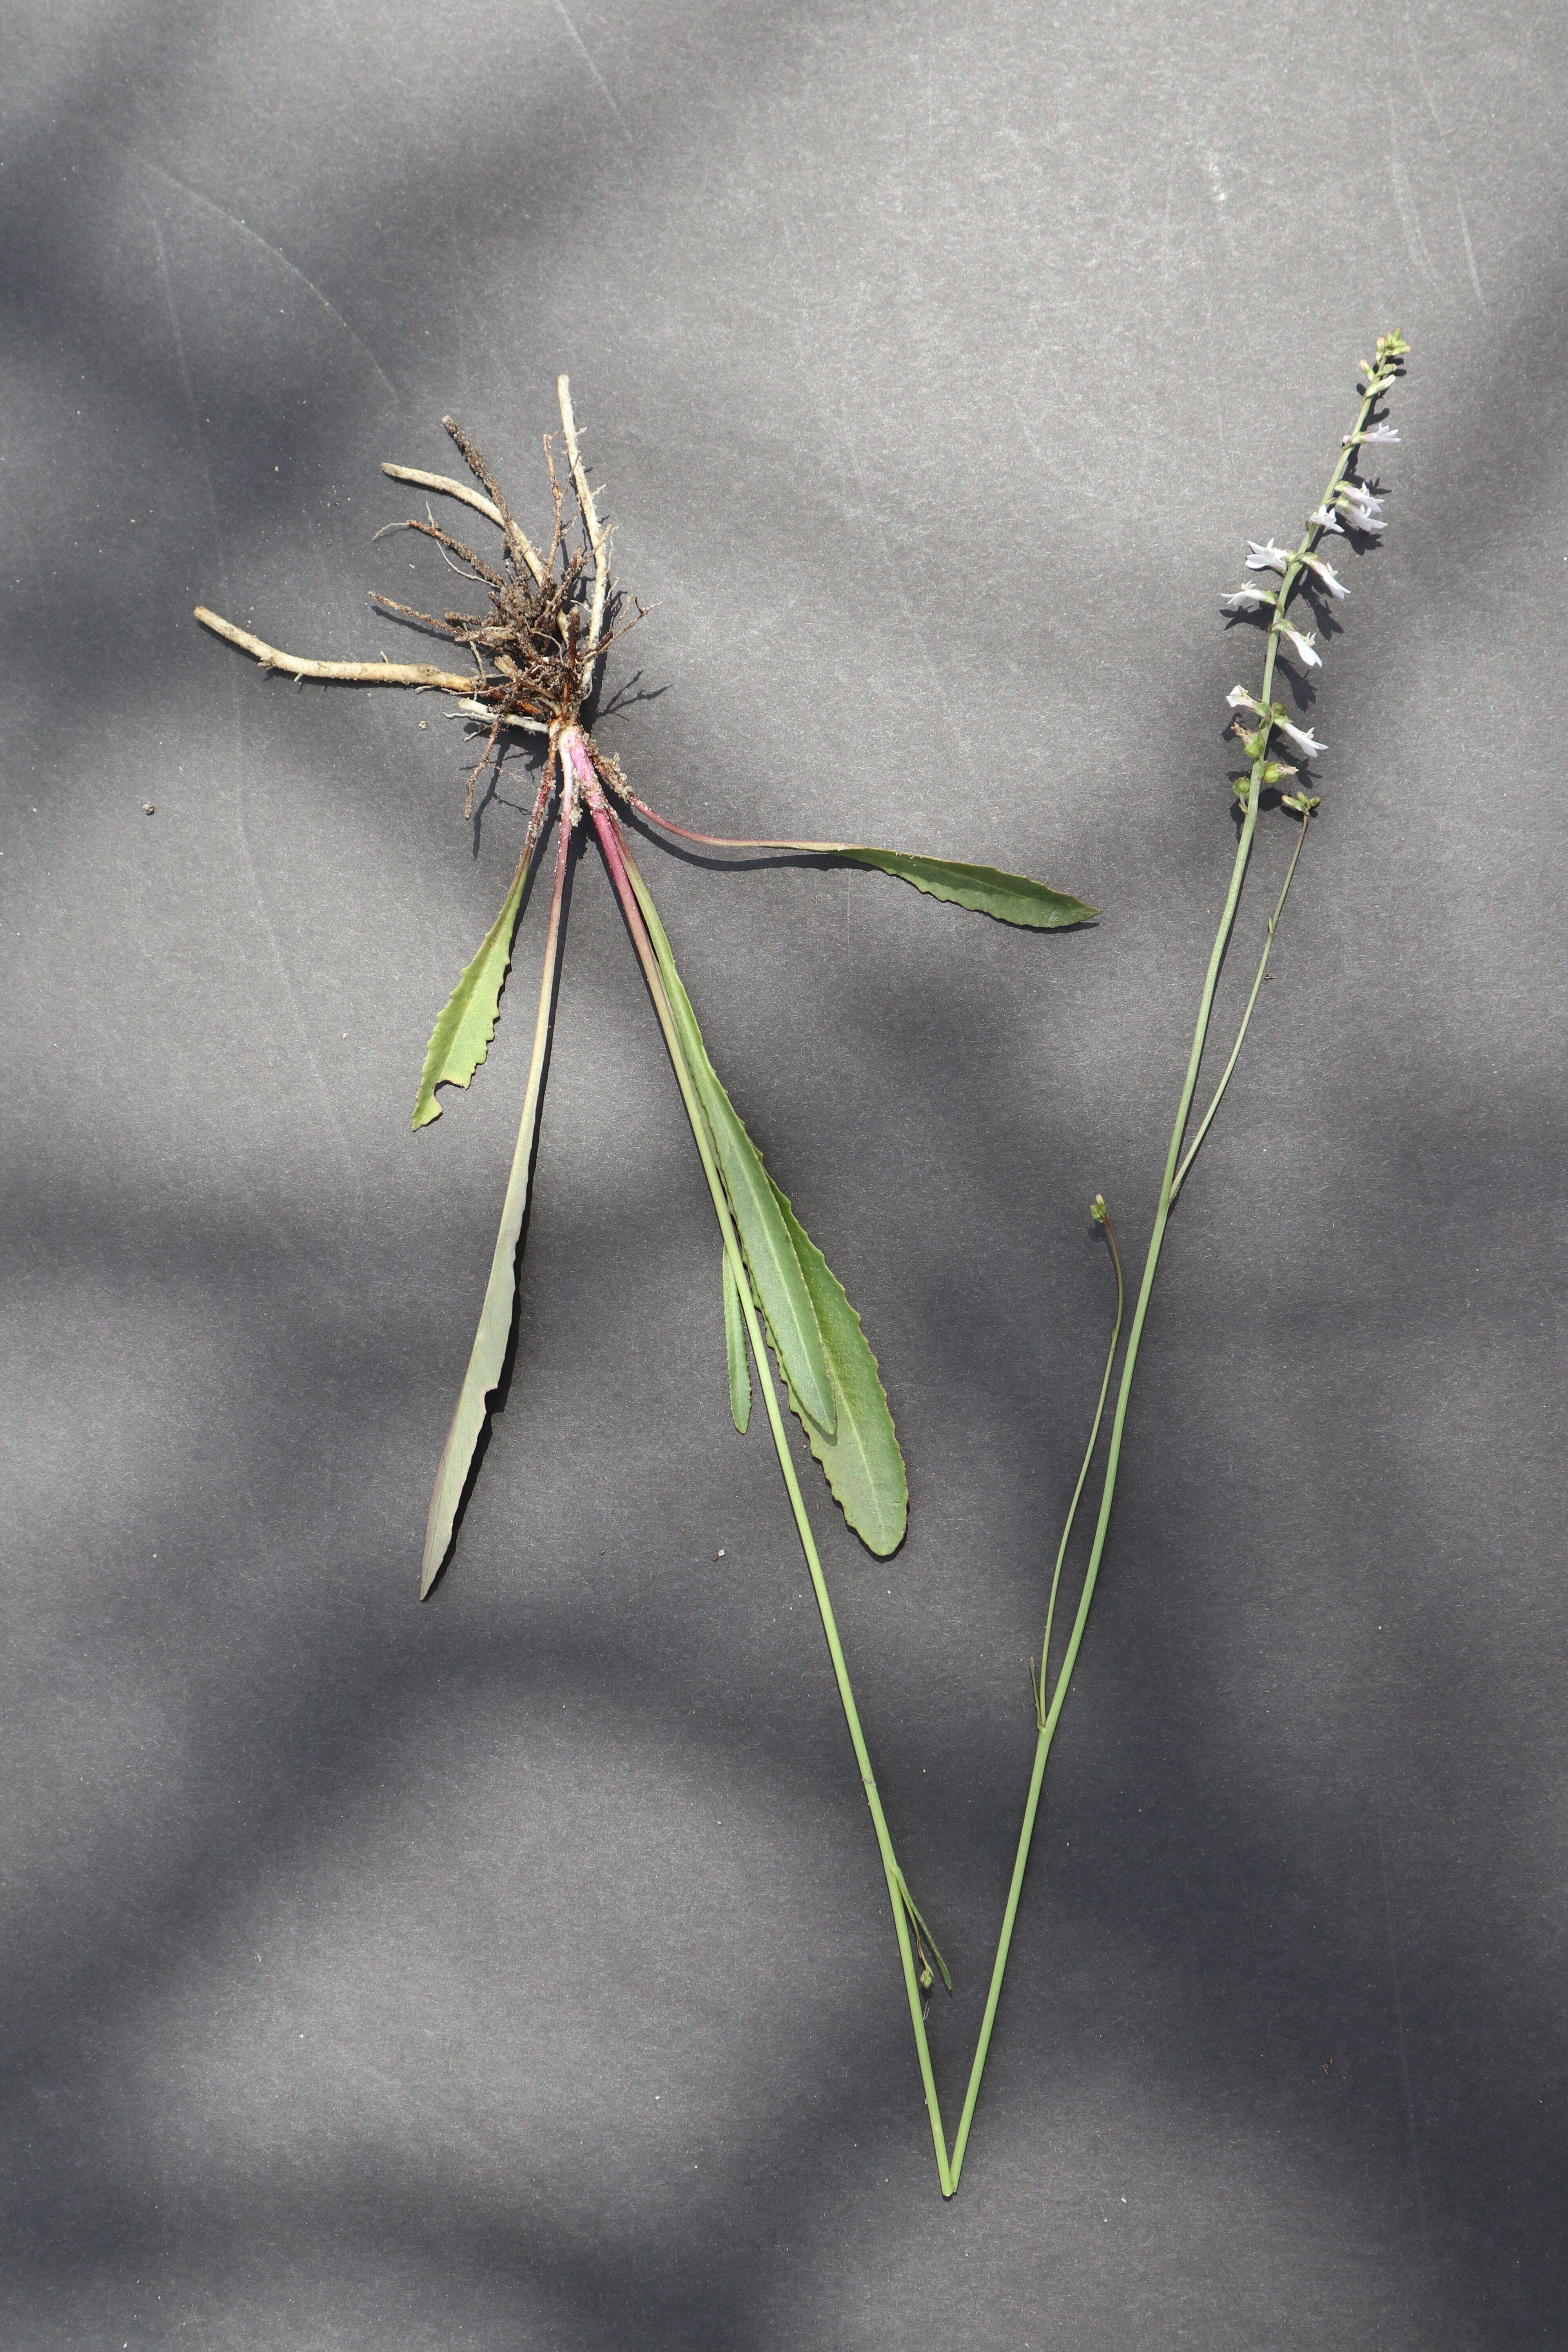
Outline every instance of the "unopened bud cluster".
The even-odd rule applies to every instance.
[[[1384,497],[1349,471],[1366,445],[1398,444],[1398,430],[1372,417],[1375,407],[1398,379],[1409,346],[1398,331],[1378,338],[1373,363],[1362,362],[1362,405],[1355,427],[1342,438],[1341,456],[1324,497],[1307,520],[1304,533],[1295,549],[1249,541],[1246,569],[1254,575],[1278,574],[1278,586],[1254,577],[1220,598],[1226,614],[1271,612],[1262,699],[1237,685],[1226,698],[1231,709],[1251,713],[1253,726],[1237,718],[1232,727],[1251,763],[1248,774],[1233,780],[1233,790],[1245,809],[1257,791],[1298,776],[1298,768],[1269,756],[1271,735],[1280,734],[1299,755],[1310,761],[1327,747],[1311,732],[1290,722],[1281,703],[1269,698],[1276,658],[1285,645],[1308,671],[1323,666],[1315,630],[1300,627],[1288,617],[1287,607],[1298,585],[1337,603],[1351,593],[1317,545],[1323,533],[1372,540],[1385,530]],[[1318,797],[1298,791],[1281,794],[1282,804],[1307,819],[1319,805]]]

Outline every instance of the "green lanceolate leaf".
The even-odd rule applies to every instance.
[[[748,1265],[756,1280],[769,1322],[779,1338],[782,1358],[805,1412],[827,1437],[837,1429],[837,1407],[810,1297],[761,1159],[710,1064],[693,1071],[714,1136],[719,1161]],[[701,1048],[694,1020],[687,1047],[689,1060]]]
[[[435,1095],[436,1086],[448,1082],[467,1087],[477,1066],[485,1060],[499,1016],[499,999],[510,961],[511,943],[525,882],[530,852],[524,853],[500,910],[476,955],[465,970],[435,1025],[426,1050],[413,1117],[415,1129],[440,1117],[442,1108]]]
[[[739,1232],[741,1244],[788,1379],[805,1414],[828,1440],[837,1433],[837,1409],[816,1319],[808,1289],[764,1166],[711,1065],[658,914],[645,887],[637,890],[638,902],[648,929],[685,1055],[713,1136],[721,1172]]]
[[[1058,892],[1027,877],[984,866],[906,854],[868,846],[846,845],[833,852],[837,857],[896,876],[931,896],[1017,926],[1041,929],[1070,927],[1095,919],[1100,910],[1068,895]]]
[[[421,1601],[428,1595],[450,1547],[456,1517],[488,1411],[489,1392],[499,1384],[510,1339],[516,1297],[518,1251],[530,1194],[533,1152],[538,1134],[560,935],[567,839],[562,836],[546,940],[539,1006],[520,1129],[481,1311],[469,1360],[438,1466],[428,1512],[421,1574]]]
[[[538,1091],[531,1087],[523,1115],[481,1312],[469,1360],[438,1466],[429,1508],[421,1573],[421,1600],[426,1598],[450,1547],[456,1515],[488,1412],[488,1393],[499,1383],[510,1334],[516,1296],[517,1254],[528,1199],[531,1156],[537,1124]]]
[[[905,1467],[879,1373],[858,1316],[824,1257],[801,1225],[776,1183],[773,1188],[805,1278],[822,1336],[838,1409],[836,1434],[826,1440],[800,1409],[785,1372],[789,1399],[848,1524],[877,1556],[885,1557],[896,1550],[906,1532],[908,1495]]]
[[[1025,876],[998,869],[862,845],[819,840],[711,835],[680,826],[631,793],[630,802],[642,816],[661,830],[699,845],[718,849],[791,853],[857,863],[900,877],[931,896],[1025,928],[1068,928],[1097,919],[1099,909]]]
[[[752,1388],[746,1339],[739,1289],[727,1246],[721,1252],[723,1312],[731,1410],[735,1429],[743,1434],[748,1427],[752,1403]]]

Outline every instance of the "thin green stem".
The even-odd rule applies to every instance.
[[[1172,1184],[1170,1200],[1173,1205],[1193,1161],[1215,1115],[1238,1057],[1256,1002],[1268,970],[1275,933],[1310,827],[1310,814],[1303,812],[1300,835],[1292,856],[1277,905],[1269,920],[1262,956],[1233,1047],[1211,1101],[1184,1156]]]
[[[912,1909],[895,1853],[860,1721],[829,1595],[792,1459],[746,1269],[702,1112],[682,1048],[641,907],[647,890],[601,794],[590,792],[589,807],[658,1014],[697,1145],[736,1283],[776,1451],[821,1618],[841,1702],[879,1845],[892,1910],[942,2194],[950,2197],[953,2188],[905,1909]]]
[[[1285,564],[1267,645],[1258,729],[1252,739],[1252,768],[1230,882],[1207,966],[1189,1057],[1165,1162],[1152,1234],[1123,1361],[1097,1523],[1075,1621],[1051,1700],[1038,1732],[1029,1789],[987,2001],[949,2169],[957,2188],[993,2031],[1047,1759],[1089,1612],[1110,1523],[1133,1375],[1173,1192],[1184,1139],[1211,1019],[1215,992],[1232,930],[1256,832],[1272,719],[1271,692],[1281,623],[1293,589],[1320,531],[1310,522]],[[1352,461],[1381,387],[1364,395],[1352,436],[1347,436],[1320,505],[1326,509]]]
[[[1099,1434],[1121,1332],[1124,1306],[1124,1286],[1121,1265],[1111,1223],[1101,1196],[1096,1196],[1095,1215],[1103,1223],[1111,1252],[1117,1280],[1117,1307],[1100,1391],[1086,1450],[1065,1523],[1053,1573],[1036,1693],[1037,1728],[1044,1728],[1045,1695],[1055,1609],[1063,1562]]]

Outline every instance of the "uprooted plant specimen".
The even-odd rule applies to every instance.
[[[772,1345],[792,1408],[848,1523],[875,1555],[886,1557],[903,1540],[907,1505],[906,1474],[877,1363],[854,1307],[766,1170],[711,1065],[662,925],[628,845],[616,803],[660,829],[710,848],[795,853],[880,869],[935,898],[1029,929],[1061,929],[1091,920],[1096,909],[1020,875],[856,844],[719,837],[688,832],[639,799],[584,723],[605,648],[616,634],[609,541],[583,459],[566,377],[558,385],[574,513],[545,441],[554,522],[542,551],[523,533],[487,463],[451,418],[443,420],[478,484],[388,464],[392,478],[468,504],[502,534],[493,562],[427,519],[407,522],[485,594],[485,610],[429,614],[379,597],[382,607],[464,649],[474,674],[426,664],[309,659],[289,655],[200,606],[195,617],[273,669],[304,679],[437,689],[487,731],[468,797],[509,728],[542,739],[543,766],[515,871],[498,916],[435,1024],[413,1110],[416,1129],[439,1117],[438,1086],[467,1086],[489,1051],[529,876],[553,798],[559,828],[535,1028],[519,1135],[472,1351],[437,1468],[426,1531],[420,1597],[427,1596],[451,1549],[458,1512],[506,1356],[515,1311],[519,1248],[531,1181],[570,857],[585,814],[598,842],[644,973],[710,1189],[721,1238],[721,1287],[731,1411],[737,1430],[747,1429],[752,1396],[747,1343],[819,1611],[884,1869],[942,2189],[952,2186],[925,2029],[923,1999],[942,1962],[896,1859],[763,1341]]]

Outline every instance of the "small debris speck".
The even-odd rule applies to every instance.
[[[153,816],[155,813],[155,804],[151,802],[142,804],[144,815]]]

